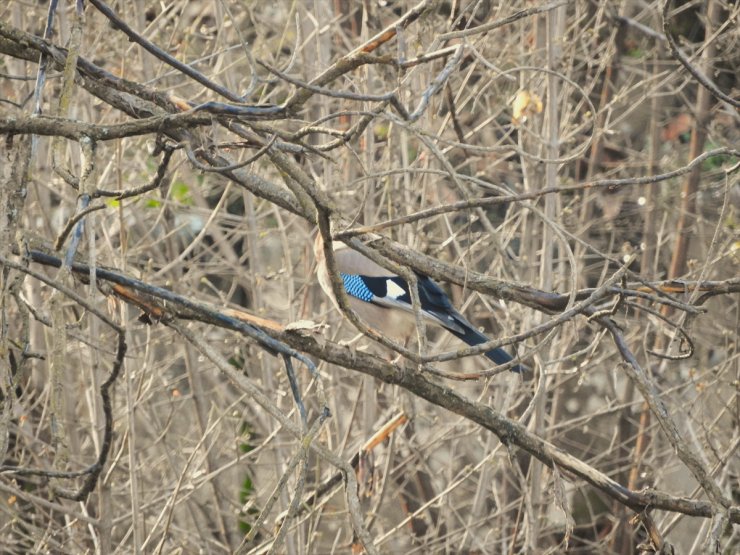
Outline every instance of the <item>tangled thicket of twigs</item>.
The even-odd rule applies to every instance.
[[[717,1],[675,7],[667,1],[619,11],[610,3],[464,1],[267,3],[177,0],[166,6],[88,1],[42,11],[15,0],[0,8],[0,131],[5,136],[0,192],[0,536],[5,553],[47,552],[322,553],[355,551],[425,553],[603,552],[736,550],[740,544],[739,255],[740,185],[738,181],[737,4]],[[315,285],[312,234],[343,242],[411,278],[410,268],[446,283],[456,305],[498,340],[465,350],[432,332],[406,347],[364,324],[351,310],[336,314]],[[507,345],[531,370],[522,377],[486,367],[480,352]]]

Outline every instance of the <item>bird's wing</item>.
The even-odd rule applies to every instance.
[[[345,289],[348,294],[363,301],[386,307],[390,309],[399,309],[413,313],[412,301],[407,282],[399,276],[391,275],[386,271],[386,276],[375,276],[341,273]],[[458,323],[457,314],[446,295],[431,279],[424,276],[418,276],[418,288],[422,314],[433,323],[462,334],[465,329]]]
[[[367,302],[371,302],[392,308],[398,308],[409,311],[413,311],[411,298],[408,285],[406,281],[358,252],[348,248],[339,248],[335,253],[337,267],[344,281],[345,289],[349,294]],[[422,311],[433,319],[438,319],[441,326],[456,326],[455,322],[447,317],[447,312],[454,309],[444,291],[429,277],[416,274]]]
[[[335,243],[335,260],[346,292],[351,298],[358,300],[353,304],[359,315],[363,317],[363,302],[372,306],[389,310],[389,315],[385,320],[390,324],[390,316],[400,310],[404,313],[414,313],[409,287],[406,281],[358,252],[348,248],[344,245]],[[469,345],[473,346],[489,341],[488,337],[479,331],[456,310],[441,287],[429,277],[416,273],[417,283],[422,315],[429,321],[444,328]],[[483,354],[497,364],[505,364],[513,359],[504,349],[497,348]],[[326,292],[334,299],[327,276],[322,281],[322,272],[326,272],[323,262],[323,256],[318,249],[316,254],[319,261],[319,281]],[[381,324],[385,318],[381,315],[376,314]],[[521,370],[520,365],[511,369],[516,372]],[[413,318],[408,319],[413,326]]]
[[[444,328],[467,344],[473,346],[490,341],[489,337],[479,331],[462,315],[453,307],[449,299],[440,286],[429,277],[417,274],[417,281],[422,313],[428,320]],[[341,274],[346,291],[349,295],[368,303],[414,313],[407,282],[398,276],[382,276],[372,277],[353,274]],[[483,354],[498,365],[510,362],[512,358],[504,349],[496,348]],[[523,368],[518,365],[511,369],[515,372],[520,372]]]

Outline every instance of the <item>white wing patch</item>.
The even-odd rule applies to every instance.
[[[405,290],[392,280],[388,279],[386,283],[387,296],[396,299],[404,295],[405,295]]]

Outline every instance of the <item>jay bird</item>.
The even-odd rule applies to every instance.
[[[333,242],[336,265],[348,297],[350,307],[371,327],[395,337],[408,337],[415,331],[416,321],[408,284],[404,279],[340,242]],[[470,346],[478,345],[491,340],[479,331],[453,307],[450,300],[440,286],[429,277],[415,272],[422,315],[429,322],[446,330]],[[339,306],[334,295],[323,252],[323,241],[319,232],[314,245],[319,283],[338,310]],[[507,363],[514,359],[504,349],[496,348],[482,354],[498,365]],[[510,369],[515,372],[522,372],[523,366],[517,365]]]

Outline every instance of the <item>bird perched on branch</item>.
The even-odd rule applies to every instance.
[[[404,279],[340,242],[333,242],[336,265],[351,307],[368,325],[390,336],[408,338],[415,332],[416,324],[408,283]],[[415,272],[422,314],[428,322],[443,328],[470,346],[475,346],[491,340],[479,331],[451,305],[450,300],[440,286],[429,277]],[[324,254],[322,237],[319,232],[314,245],[319,283],[334,305],[339,308],[330,280]],[[482,354],[498,365],[507,363],[514,359],[504,349],[496,348]],[[519,364],[510,369],[517,373],[523,369]]]

